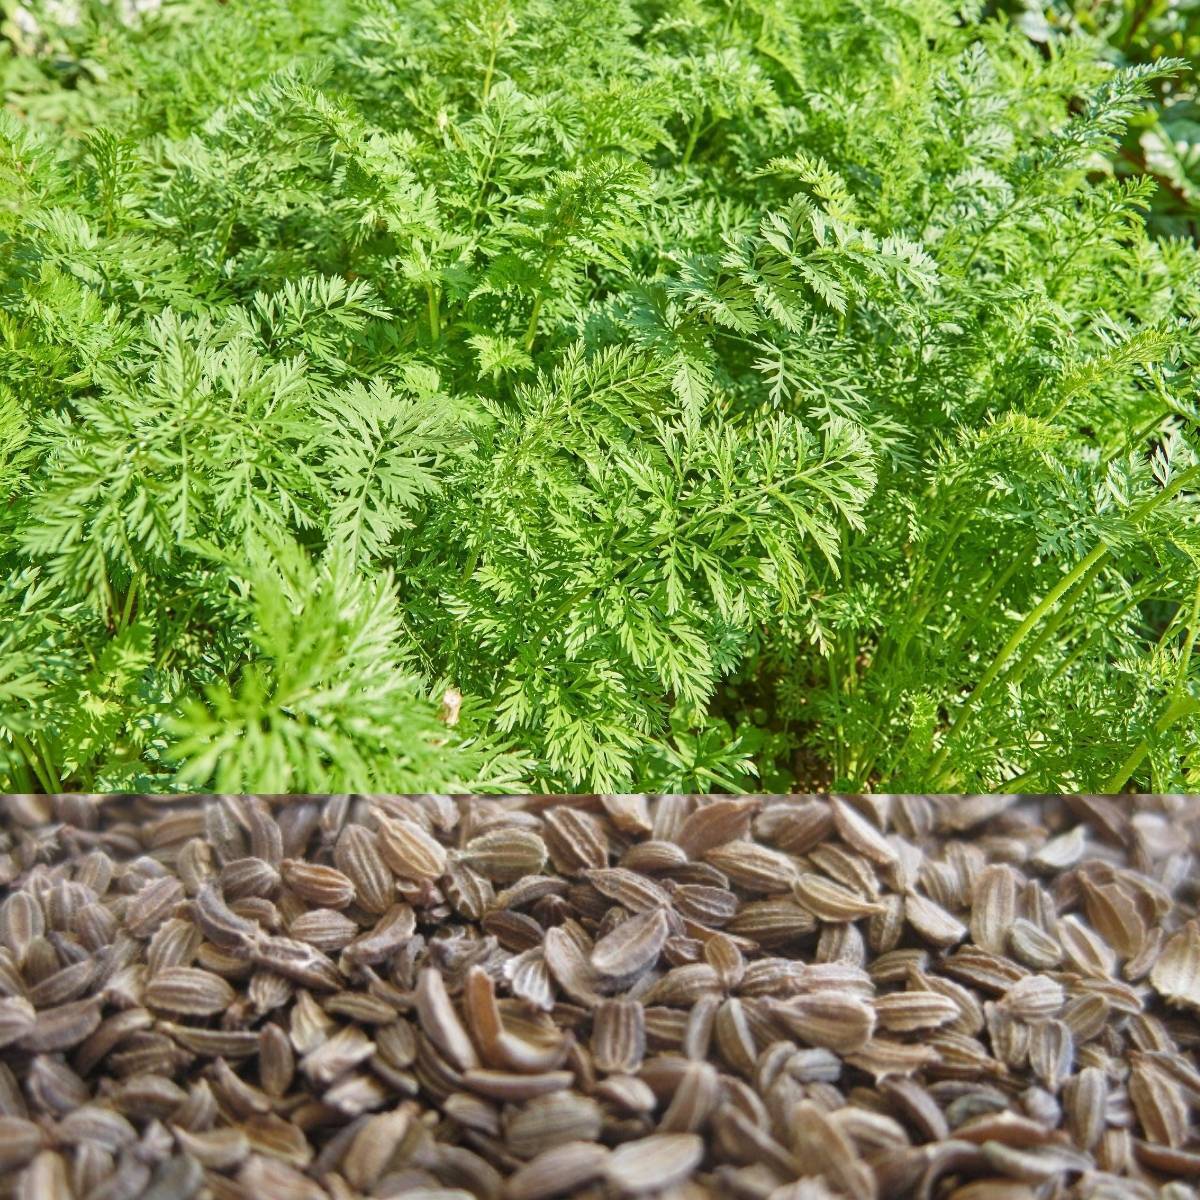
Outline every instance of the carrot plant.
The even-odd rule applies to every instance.
[[[15,790],[532,791],[871,789],[938,790],[1183,789],[1200,782],[1200,602],[1196,362],[1200,259],[1192,244],[1145,231],[1154,181],[1112,168],[1126,124],[1174,60],[1115,69],[1082,37],[1033,44],[1019,27],[945,0],[263,0],[168,4],[125,22],[106,4],[81,5],[66,26],[33,4],[0,65],[7,108],[0,121],[0,784]]]

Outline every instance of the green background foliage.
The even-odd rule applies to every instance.
[[[12,789],[309,791],[887,789],[911,791],[1185,789],[1200,783],[1196,458],[1200,255],[1160,207],[1153,177],[1118,169],[1131,127],[1186,65],[1154,54],[1118,67],[1091,30],[1032,39],[1018,21],[940,0],[267,0],[216,5],[190,0],[127,24],[102,3],[80,4],[72,24],[7,22],[0,156],[0,785]]]
[[[1158,185],[1150,203],[1149,224],[1153,230],[1200,239],[1200,102],[1196,65],[1200,60],[1200,0],[1054,0],[1047,6],[1036,0],[1011,1],[1002,7],[1014,15],[1020,27],[1039,44],[1065,37],[1092,38],[1098,55],[1117,66],[1148,63],[1174,56],[1182,60],[1177,70],[1154,82],[1142,109],[1132,118],[1113,158],[1112,169],[1119,175],[1149,174]]]

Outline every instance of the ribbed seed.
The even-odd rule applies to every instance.
[[[395,878],[381,856],[378,841],[374,832],[362,825],[350,823],[344,827],[334,847],[333,853],[336,867],[353,882],[358,903],[369,912],[380,914],[386,912],[396,898]]]
[[[185,967],[169,967],[158,972],[147,984],[144,991],[145,1002],[151,1007],[174,1013],[189,1015],[209,1015],[223,1011],[231,1005],[235,997],[233,989],[224,979],[207,971]]]
[[[596,1008],[593,1020],[592,1051],[596,1069],[608,1073],[632,1074],[640,1065],[645,1052],[645,1032],[644,1009],[639,1001],[628,999],[614,999],[601,1002]]]
[[[402,879],[424,881],[437,879],[445,872],[446,852],[436,839],[415,823],[404,819],[392,820],[379,814],[377,821],[379,851],[386,864]]]
[[[333,867],[288,858],[281,861],[280,870],[284,883],[300,898],[320,908],[335,909],[344,908],[355,900],[355,885],[348,875]]]

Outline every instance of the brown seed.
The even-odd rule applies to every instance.
[[[1128,1085],[1130,1099],[1147,1140],[1177,1148],[1184,1145],[1188,1136],[1189,1118],[1188,1107],[1177,1083],[1144,1059],[1139,1058],[1134,1063]]]
[[[871,1006],[858,997],[846,992],[818,992],[783,1001],[772,1001],[770,1010],[777,1021],[807,1044],[830,1049],[843,1054],[861,1050],[871,1038],[875,1025],[875,1015]]]
[[[608,1160],[606,1175],[609,1184],[623,1195],[638,1195],[667,1188],[683,1181],[699,1166],[704,1154],[704,1143],[698,1135],[673,1133],[656,1135],[619,1145]]]
[[[503,1101],[514,1102],[564,1090],[570,1086],[574,1077],[568,1070],[520,1074],[473,1068],[462,1073],[465,1086],[483,1096]]]
[[[823,921],[840,922],[852,921],[884,911],[881,905],[848,887],[817,874],[803,873],[795,877],[792,887],[793,894],[800,905],[814,916]]]
[[[259,1075],[262,1088],[269,1095],[277,1099],[285,1095],[293,1080],[295,1064],[291,1043],[281,1026],[272,1022],[263,1026],[259,1034]]]
[[[635,915],[622,923],[595,945],[591,955],[591,965],[599,974],[612,979],[628,979],[638,976],[656,963],[668,936],[669,928],[665,910],[655,909]]]
[[[830,802],[835,826],[840,837],[861,855],[882,866],[893,866],[898,860],[898,854],[881,832],[857,811],[843,798],[833,797]]]
[[[1123,958],[1131,958],[1139,952],[1147,934],[1147,928],[1133,896],[1116,883],[1101,883],[1082,873],[1080,880],[1086,914],[1090,923],[1101,938]]]
[[[22,1049],[37,1053],[69,1050],[83,1042],[100,1024],[100,997],[93,997],[68,1003],[38,1012],[36,1023],[32,1029],[17,1040],[16,1044]]]
[[[341,986],[342,978],[332,961],[313,946],[291,938],[275,937],[259,937],[251,948],[251,956],[256,963],[278,974],[310,988],[336,990]]]
[[[539,836],[531,831],[512,827],[484,834],[468,842],[463,852],[465,861],[490,880],[510,882],[527,875],[540,873],[547,857],[546,846]]]
[[[1074,1040],[1070,1029],[1063,1022],[1055,1020],[1041,1020],[1029,1027],[1029,1064],[1036,1076],[1049,1091],[1057,1093],[1072,1071],[1074,1058]]]
[[[344,908],[355,900],[355,885],[345,873],[330,866],[288,858],[282,861],[280,867],[283,880],[300,898],[321,908],[334,909]]]
[[[1150,972],[1151,983],[1159,994],[1171,1004],[1200,1009],[1200,921],[1192,920],[1165,942],[1159,959]]]
[[[1009,933],[1016,918],[1017,894],[1017,877],[1012,868],[1004,863],[985,867],[975,881],[971,906],[970,931],[973,941],[985,950],[997,954],[1003,954],[1007,948]]]
[[[344,1159],[342,1168],[347,1180],[354,1187],[369,1193],[383,1174],[412,1125],[412,1116],[402,1108],[392,1112],[370,1117],[355,1136]]]
[[[265,1200],[328,1200],[324,1190],[294,1167],[277,1159],[254,1153],[247,1159],[238,1172],[237,1181],[243,1196],[261,1197]]]
[[[760,893],[780,893],[788,891],[797,877],[796,867],[786,855],[751,842],[740,841],[713,848],[705,853],[704,859],[728,876],[730,880],[748,891]]]
[[[33,941],[45,933],[45,921],[41,906],[32,894],[22,891],[15,891],[7,896],[0,908],[0,944],[9,950],[17,962],[21,962]]]
[[[844,1054],[846,1063],[873,1076],[878,1081],[896,1077],[909,1077],[933,1064],[938,1064],[948,1057],[934,1044],[908,1044],[881,1037],[872,1037],[858,1049]],[[982,1064],[982,1056],[963,1055],[970,1069],[978,1069]],[[947,1039],[951,1036],[943,1032],[939,1038],[941,1045],[949,1049],[958,1044]]]
[[[919,936],[940,949],[954,945],[965,937],[969,931],[965,926],[942,907],[926,897],[914,892],[905,897],[905,915],[908,922]]]
[[[875,1178],[868,1167],[859,1157],[843,1129],[815,1104],[806,1100],[797,1105],[792,1116],[792,1143],[800,1174],[822,1176],[828,1179],[844,1194],[858,1200],[876,1200]]]
[[[241,1030],[206,1029],[160,1021],[156,1028],[186,1050],[198,1055],[235,1060],[249,1057],[258,1052],[259,1040],[256,1032]]]
[[[385,914],[396,898],[395,878],[382,858],[376,833],[360,824],[349,823],[342,830],[334,847],[333,854],[335,865],[354,885],[357,902],[370,913]]]
[[[721,799],[702,804],[685,819],[671,840],[681,848],[690,859],[698,859],[709,851],[741,839],[748,832],[752,818],[759,807],[759,802],[752,799]]]
[[[1064,996],[1062,986],[1046,975],[1031,975],[1018,980],[1005,993],[1000,1002],[1001,1006],[1015,1019],[1030,1022],[1043,1020],[1056,1016],[1063,1008]]]
[[[248,857],[230,861],[223,866],[218,877],[219,884],[227,902],[233,902],[250,897],[268,897],[274,895],[278,889],[280,881],[279,872],[269,863],[257,857]]]
[[[608,867],[609,843],[603,827],[591,814],[568,807],[550,809],[545,815],[545,839],[550,856],[557,870],[564,874],[574,875],[586,870]]]
[[[550,1011],[554,1006],[554,987],[545,955],[541,949],[530,949],[506,961],[504,971],[513,995],[535,1008],[544,1011]],[[581,954],[579,967],[584,966]]]
[[[602,1132],[603,1115],[599,1106],[594,1100],[574,1092],[556,1092],[533,1098],[514,1111],[505,1126],[504,1140],[506,1148],[522,1159],[531,1159],[554,1147],[570,1142],[598,1142]]]
[[[1106,1120],[1107,1082],[1102,1071],[1094,1067],[1086,1067],[1067,1083],[1065,1091],[1066,1102],[1065,1109],[1068,1127],[1075,1143],[1082,1149],[1091,1150],[1098,1142],[1104,1130]]]
[[[951,999],[933,991],[913,991],[880,996],[874,1002],[874,1009],[880,1025],[885,1029],[893,1032],[935,1028],[952,1022],[960,1016],[959,1008]]]
[[[592,1040],[592,1052],[596,1068],[606,1073],[630,1074],[638,1069],[645,1053],[645,1034],[644,1009],[639,1001],[628,999],[615,999],[602,1001],[595,1009]]]
[[[1068,959],[1077,971],[1089,977],[1106,978],[1116,974],[1116,955],[1111,947],[1080,919],[1074,916],[1065,916],[1058,923],[1058,937]]]
[[[652,822],[649,812],[646,797],[642,795],[604,795],[599,798],[606,813],[616,828],[627,834],[636,835],[649,834],[652,830]]]
[[[695,871],[716,870],[701,863],[691,861],[685,851],[673,842],[651,840],[630,845],[621,855],[617,865],[621,868],[640,873],[681,875],[685,880]]]
[[[379,813],[377,817],[378,845],[381,856],[396,875],[405,880],[424,881],[437,879],[443,874],[446,864],[446,851],[434,837],[414,822],[403,819],[391,820]]]
[[[163,921],[167,919],[184,898],[183,887],[179,880],[169,875],[147,882],[131,899],[125,913],[125,925],[129,932],[137,937],[148,937]]]
[[[592,1142],[577,1141],[564,1144],[545,1151],[515,1172],[509,1180],[506,1192],[508,1200],[553,1200],[557,1197],[578,1193],[580,1189],[604,1174],[611,1154],[606,1147]]]
[[[481,921],[496,901],[494,889],[490,881],[456,858],[450,857],[447,862],[442,886],[449,902],[460,915],[475,921]]]
[[[250,1153],[250,1143],[242,1130],[237,1128],[224,1128],[192,1133],[175,1125],[173,1132],[182,1150],[193,1157],[204,1167],[220,1171],[225,1171],[239,1166]]]
[[[290,937],[309,944],[326,953],[335,952],[348,946],[360,932],[358,924],[334,909],[313,909],[298,916],[288,927]]]
[[[719,1103],[721,1088],[718,1072],[710,1063],[691,1060],[683,1072],[670,1103],[663,1115],[658,1128],[660,1133],[697,1133],[704,1129]]]
[[[16,1194],[17,1200],[72,1200],[73,1193],[70,1185],[66,1161],[61,1155],[51,1150],[42,1150],[21,1173],[17,1181]]]
[[[826,841],[834,831],[834,820],[832,811],[826,800],[811,800],[779,809],[779,817],[772,817],[770,808],[756,821],[756,830],[761,837],[772,842],[780,849],[790,854],[802,855]]]
[[[195,919],[204,933],[215,945],[234,952],[245,950],[259,933],[259,928],[256,923],[234,914],[228,907],[216,886],[206,882],[200,889],[192,906]]]
[[[43,1147],[44,1137],[42,1130],[33,1122],[20,1117],[0,1116],[0,1171],[11,1171],[21,1168],[31,1161]]]
[[[56,1136],[61,1143],[69,1145],[95,1144],[113,1152],[133,1144],[137,1139],[137,1131],[134,1126],[126,1117],[110,1108],[97,1104],[87,1104],[77,1108],[63,1118],[56,1127]]]
[[[234,1002],[235,994],[232,987],[221,977],[204,970],[186,967],[168,967],[157,973],[146,985],[144,992],[145,1002],[151,1007],[178,1014],[193,1015],[208,1015],[224,1011]]]
[[[1063,957],[1062,947],[1056,940],[1031,921],[1020,918],[1012,922],[1008,930],[1008,942],[1014,956],[1024,964],[1036,970],[1049,970],[1059,965]]]
[[[416,992],[417,1011],[422,1030],[451,1063],[463,1072],[479,1065],[478,1055],[450,999],[440,972],[430,967],[420,971]]]
[[[0,1049],[21,1040],[33,1030],[36,1018],[34,1007],[28,1000],[20,996],[0,997]]]
[[[657,883],[635,872],[622,868],[589,871],[587,877],[592,886],[604,896],[632,911],[638,913],[657,908],[665,908],[671,903],[670,895]]]
[[[346,1026],[302,1058],[299,1064],[300,1070],[315,1084],[328,1085],[374,1053],[375,1045],[363,1031],[353,1026]]]

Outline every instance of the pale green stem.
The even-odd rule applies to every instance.
[[[931,765],[931,776],[941,783],[941,772],[949,756],[952,741],[965,725],[968,717],[978,702],[990,689],[993,683],[1030,633],[1068,591],[1109,556],[1110,546],[1099,544],[1066,574],[1026,616],[999,652],[975,688],[960,707],[957,717],[945,736],[941,749]],[[1176,494],[1200,473],[1200,467],[1191,467],[1178,475],[1156,495],[1141,505],[1133,515],[1135,519],[1143,517]]]

